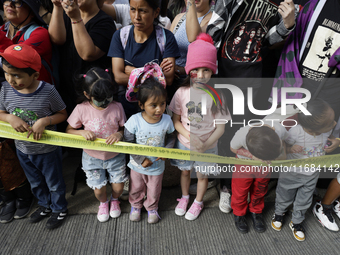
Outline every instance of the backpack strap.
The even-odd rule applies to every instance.
[[[125,50],[129,34],[130,30],[132,26],[133,25],[128,25],[130,26],[126,26],[120,29],[120,37],[122,46],[124,50]]]
[[[160,49],[162,56],[163,54],[165,49],[166,39],[165,29],[159,26],[155,26],[157,43]],[[120,38],[123,49],[125,50],[131,27],[133,26],[131,25],[127,26],[126,26],[120,29]]]
[[[23,31],[24,35],[24,39],[26,42],[27,38],[28,40],[32,32],[36,29],[40,27],[38,24],[34,24],[30,25],[27,29]]]

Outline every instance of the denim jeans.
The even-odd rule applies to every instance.
[[[21,165],[31,186],[32,193],[38,200],[38,204],[47,208],[51,208],[53,212],[64,212],[67,208],[67,202],[65,196],[65,185],[64,180],[62,174],[62,151],[60,146],[56,150],[48,153],[42,154],[31,155],[22,153],[21,151],[17,150],[17,155],[19,159]]]

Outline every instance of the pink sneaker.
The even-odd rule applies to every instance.
[[[97,214],[97,218],[100,222],[104,222],[108,221],[109,217],[109,202],[105,202],[107,203],[100,204],[99,209]]]
[[[200,205],[194,202],[191,206],[188,211],[185,215],[185,219],[189,220],[193,220],[197,219],[197,218],[199,215],[203,208],[203,205],[204,204]]]
[[[111,218],[118,218],[121,214],[121,210],[119,204],[121,203],[117,200],[111,200],[110,205],[110,214]]]
[[[176,200],[179,202],[175,209],[175,211],[176,215],[181,216],[183,216],[186,212],[189,201],[189,199],[183,198],[183,197],[179,199]]]

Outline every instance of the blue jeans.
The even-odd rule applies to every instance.
[[[60,146],[56,150],[48,153],[42,154],[31,155],[22,153],[21,151],[17,150],[17,155],[19,159],[21,165],[31,186],[32,193],[38,200],[38,204],[41,206],[52,209],[52,212],[64,212],[67,208],[67,202],[65,196],[65,185],[64,180],[62,174],[62,151]]]
[[[89,155],[83,150],[82,163],[83,167],[82,168],[86,174],[87,180],[87,185],[92,189],[99,189],[106,185],[108,180],[111,183],[124,183],[128,178],[128,174],[127,176],[126,171],[125,154],[120,153],[116,156],[112,158],[107,160],[103,160],[95,158]]]

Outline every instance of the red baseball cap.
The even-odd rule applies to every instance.
[[[39,72],[41,68],[41,58],[37,51],[30,46],[29,45],[21,44],[16,44],[10,46],[6,48],[4,52],[0,54],[6,61],[14,67],[19,69],[24,68],[31,68],[36,71]]]

